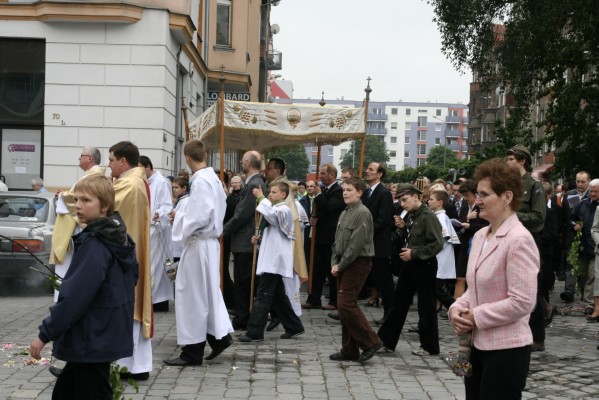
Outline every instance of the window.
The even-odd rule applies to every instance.
[[[376,114],[378,115],[382,114],[382,109],[380,108],[372,108],[372,114]]]
[[[410,122],[406,122],[405,125],[405,130],[410,130],[411,128],[411,124]]]
[[[391,151],[390,150],[389,155],[391,158],[395,158],[397,155],[396,151]]]
[[[327,155],[331,157],[333,156],[333,149],[334,148],[330,147],[327,152]]]
[[[458,110],[450,110],[450,115],[456,117],[460,116],[458,114]]]
[[[417,126],[420,127],[426,127],[427,121],[427,117],[418,117],[418,122]]]
[[[394,164],[389,164],[388,167],[389,170],[395,171],[396,169],[396,165]]]
[[[440,145],[441,143],[441,139],[439,138],[435,138],[435,145]]]
[[[435,124],[435,130],[436,132],[440,132],[442,129],[442,125],[440,124]]]
[[[417,147],[417,154],[420,155],[426,155],[426,145],[424,144],[418,144]]]
[[[410,151],[404,151],[404,158],[409,158],[410,156]]]
[[[398,113],[398,108],[391,108],[391,114],[393,115],[397,115]]]
[[[424,166],[426,163],[426,159],[422,158],[421,159],[417,159],[417,167],[422,166]]]
[[[417,141],[426,141],[427,139],[427,131],[418,131],[417,134]]]
[[[396,144],[397,142],[397,136],[391,136],[390,139],[390,143],[392,144]]]
[[[442,110],[440,109],[436,109],[436,116],[441,116],[442,112]]]
[[[216,39],[216,45],[221,46],[231,47],[231,0],[217,0],[217,8]]]
[[[392,122],[391,125],[391,129],[397,129],[397,122]]]
[[[342,159],[348,152],[348,149],[341,149],[341,153],[340,154]]]
[[[410,137],[406,136],[405,139],[404,143],[406,144],[410,144]]]
[[[407,108],[405,110],[405,115],[411,115],[411,109]]]

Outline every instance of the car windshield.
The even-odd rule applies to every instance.
[[[21,221],[25,222],[38,221],[46,221],[48,215],[49,205],[47,199],[35,197],[30,197],[4,196],[0,196],[0,221]]]

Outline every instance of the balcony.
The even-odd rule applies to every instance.
[[[446,117],[446,122],[449,123],[460,123],[461,121],[461,117],[459,116],[453,116],[449,115],[447,116]]]
[[[462,122],[464,124],[468,124],[469,122],[469,118],[467,117],[463,117]]]
[[[388,115],[386,114],[378,114],[368,113],[367,120],[370,121],[385,121],[388,119]]]
[[[446,129],[445,132],[445,136],[448,138],[458,138],[460,135],[460,131],[456,129]]]
[[[458,143],[457,142],[455,143],[451,143],[446,147],[449,147],[452,151],[457,152],[460,150],[460,147]],[[467,152],[467,149],[468,147],[464,140],[461,149],[462,152]]]
[[[275,50],[270,50],[266,55],[265,61],[267,70],[281,70],[282,68],[282,52]]]
[[[385,128],[380,128],[368,127],[366,128],[366,132],[367,134],[380,135],[386,135],[387,133],[387,129]]]

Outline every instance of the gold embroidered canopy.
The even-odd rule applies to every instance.
[[[276,147],[298,144],[314,143],[319,145],[330,144],[334,145],[349,140],[362,139],[365,131],[364,108],[358,108],[322,107],[317,105],[279,104],[229,101],[224,100],[224,144],[227,149],[247,150],[252,149],[261,151]],[[219,102],[215,103],[189,125],[191,138],[201,139],[208,148],[217,149],[220,143]]]

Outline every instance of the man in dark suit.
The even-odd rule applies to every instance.
[[[373,238],[375,251],[375,255],[372,260],[371,276],[378,292],[383,301],[384,311],[383,320],[387,314],[392,303],[394,287],[391,265],[390,260],[392,244],[391,243],[391,234],[394,227],[394,212],[393,201],[391,193],[380,181],[386,176],[386,169],[384,165],[376,162],[371,162],[366,169],[365,179],[370,188],[363,194],[361,199],[363,204],[368,208],[372,215],[374,232]]]
[[[452,188],[454,199],[453,204],[456,209],[458,215],[457,219],[462,222],[467,222],[467,216],[469,212],[469,208],[468,204],[460,190],[461,186],[464,183],[460,180],[456,180],[453,185],[453,190]]]
[[[306,188],[307,194],[300,199],[299,202],[305,210],[307,216],[310,217],[311,216],[312,208],[313,201],[316,194],[317,185],[315,181],[306,181]],[[311,225],[307,222],[304,229],[304,252],[307,265],[309,265],[310,260],[311,240]]]
[[[267,193],[265,181],[260,173],[261,165],[261,158],[259,153],[255,151],[248,151],[243,156],[241,162],[242,169],[246,176],[245,185],[240,194],[234,215],[223,227],[223,236],[231,235],[231,250],[234,255],[234,272],[235,306],[236,315],[232,322],[234,329],[246,329],[249,318],[253,246],[250,239],[255,234],[255,214],[256,202],[252,192],[254,188],[260,186],[263,192]]]
[[[336,310],[337,293],[336,278],[331,275],[332,244],[334,243],[337,224],[340,214],[346,208],[343,198],[342,189],[336,181],[337,169],[331,164],[323,164],[319,171],[319,178],[325,187],[321,192],[318,186],[314,204],[316,217],[311,217],[311,225],[315,227],[316,237],[316,243],[314,259],[314,270],[312,278],[312,292],[308,297],[307,302],[301,305],[303,309],[322,308],[328,310]],[[324,282],[327,276],[329,280],[329,304],[322,307],[321,298]]]

